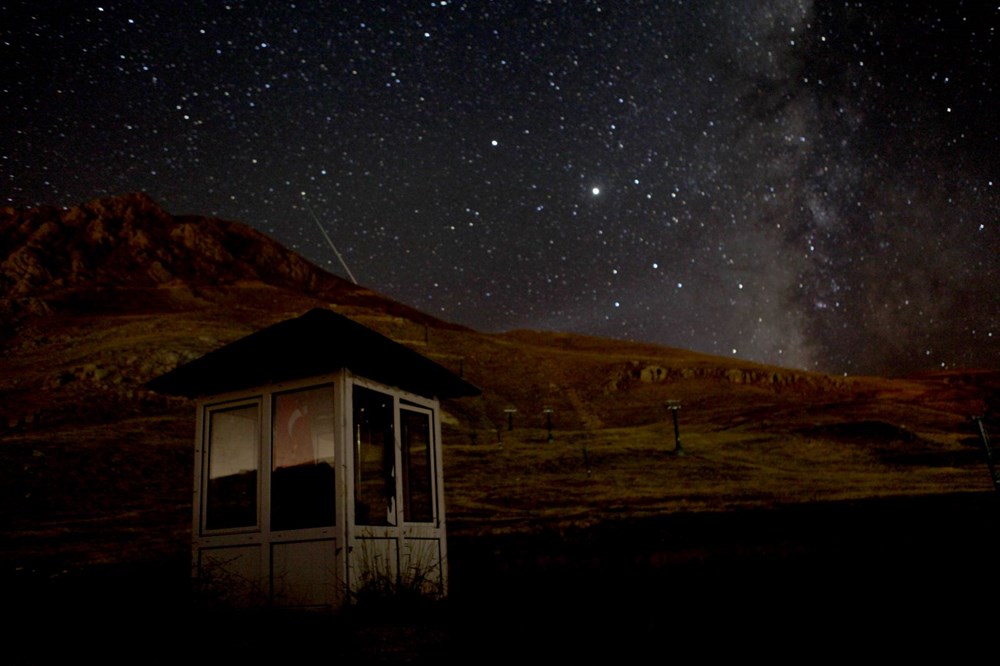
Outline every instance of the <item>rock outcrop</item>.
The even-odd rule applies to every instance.
[[[41,296],[78,285],[153,286],[173,284],[216,285],[248,280],[314,292],[346,285],[343,280],[322,270],[265,235],[239,223],[212,218],[170,215],[146,194],[133,193],[66,208],[0,209],[0,299],[23,299]]]

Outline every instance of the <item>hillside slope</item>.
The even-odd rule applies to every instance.
[[[0,210],[0,457],[2,552],[19,567],[134,560],[166,553],[184,559],[189,537],[193,404],[144,390],[147,380],[255,330],[315,307],[330,307],[438,361],[483,389],[483,396],[446,403],[445,460],[450,529],[454,535],[562,530],[648,516],[877,497],[989,492],[992,488],[969,415],[997,413],[1000,373],[991,370],[945,373],[906,379],[826,376],[655,346],[567,334],[520,331],[489,335],[445,322],[322,271],[265,236],[235,222],[169,215],[145,195],[127,195],[64,209]],[[680,401],[679,428],[685,455],[677,457],[669,401]],[[551,409],[552,441],[547,428],[545,409]]]

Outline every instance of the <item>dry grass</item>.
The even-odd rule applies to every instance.
[[[501,432],[502,439],[448,445],[446,453],[446,483],[449,517],[454,526],[475,531],[556,529],[597,523],[618,517],[684,512],[722,511],[810,502],[969,491],[989,491],[990,484],[982,452],[954,442],[930,443],[862,442],[797,434],[777,435],[745,430],[681,431],[683,456],[674,455],[673,428],[664,423],[640,428],[558,432],[550,444],[545,430]],[[906,453],[922,446],[937,452],[949,452],[953,455],[907,461]]]

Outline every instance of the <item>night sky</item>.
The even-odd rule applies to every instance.
[[[101,196],[144,190],[171,213],[215,216],[246,222],[342,277],[349,276],[317,225],[318,218],[359,283],[434,315],[487,332],[531,327],[645,341],[785,366],[839,373],[900,374],[919,370],[1000,365],[1000,221],[997,68],[999,8],[987,2],[634,1],[502,2],[114,2],[0,2],[0,206],[73,205]]]

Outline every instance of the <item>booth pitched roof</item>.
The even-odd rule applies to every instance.
[[[218,394],[274,383],[322,375],[345,368],[357,375],[427,397],[448,398],[479,395],[481,390],[428,358],[344,316],[325,308],[316,308],[296,318],[277,323],[224,346],[152,380],[146,386],[159,393],[196,397]]]

